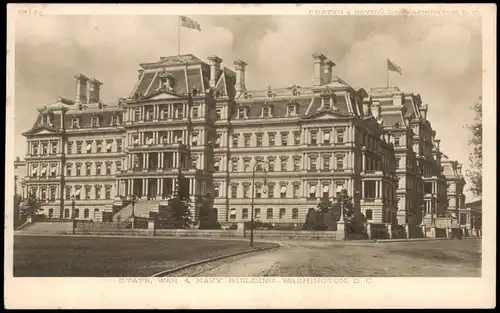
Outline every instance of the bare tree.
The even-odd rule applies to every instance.
[[[480,96],[478,100],[471,105],[471,109],[475,115],[473,123],[466,125],[472,136],[470,140],[469,139],[469,144],[473,149],[469,156],[470,167],[467,171],[467,176],[470,182],[470,186],[469,189],[475,196],[480,197],[482,196],[482,99]]]

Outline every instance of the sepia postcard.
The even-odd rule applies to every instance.
[[[496,144],[496,4],[9,4],[8,8],[7,55],[4,300],[7,309],[106,309],[461,308],[495,308],[496,208]]]

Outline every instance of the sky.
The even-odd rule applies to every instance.
[[[223,65],[232,68],[234,60],[241,59],[247,63],[246,79],[247,89],[261,89],[268,85],[275,88],[294,85],[311,86],[313,71],[312,53],[320,52],[337,64],[332,72],[356,88],[382,87],[386,84],[386,57],[402,68],[403,74],[391,73],[390,84],[406,92],[418,92],[429,107],[428,117],[441,140],[443,153],[464,164],[464,172],[468,165],[468,144],[469,134],[464,125],[474,120],[469,107],[481,94],[482,80],[481,19],[470,16],[451,17],[395,16],[273,16],[269,15],[211,16],[190,16],[201,25],[202,31],[181,28],[180,33],[180,52],[193,54],[206,61],[208,56],[217,55],[223,59]],[[16,155],[23,157],[26,147],[25,140],[21,133],[31,128],[37,115],[37,108],[56,101],[58,96],[74,99],[76,86],[73,76],[79,72],[103,81],[101,97],[104,102],[114,102],[120,97],[128,96],[136,83],[139,63],[158,61],[162,57],[177,54],[179,35],[176,16],[123,16],[74,15],[70,16],[19,16],[15,24],[15,107]]]

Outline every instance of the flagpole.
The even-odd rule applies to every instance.
[[[390,87],[389,82],[389,70],[387,65],[387,78],[386,76],[387,87]]]
[[[178,20],[178,56],[180,56],[180,24],[181,18],[179,15]]]

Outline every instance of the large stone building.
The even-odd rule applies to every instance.
[[[423,217],[444,213],[447,206],[446,179],[442,172],[440,147],[418,95],[401,93],[397,88],[372,89],[370,94],[363,89],[355,89],[333,74],[334,63],[318,52],[312,59],[314,73],[311,87],[292,86],[277,89],[249,90],[245,81],[246,63],[240,60],[234,62],[233,70],[221,66],[222,60],[214,55],[206,63],[192,55],[161,58],[158,62],[141,64],[136,85],[130,95],[112,104],[102,104],[99,95],[101,82],[80,74],[76,76],[76,97],[74,101],[63,98],[40,109],[38,118],[31,130],[24,133],[28,145],[26,179],[27,191],[35,192],[40,199],[45,200],[44,213],[51,218],[70,218],[73,200],[76,208],[75,218],[101,220],[105,211],[110,216],[126,218],[132,213],[126,197],[133,194],[140,197],[135,209],[146,213],[157,209],[176,189],[179,177],[185,178],[194,202],[204,195],[213,200],[220,223],[250,221],[252,194],[256,219],[267,222],[300,224],[304,222],[308,211],[316,207],[322,197],[334,198],[344,188],[353,198],[357,208],[370,222],[383,223],[396,222],[402,225],[408,219],[420,223]],[[196,221],[200,213],[194,204],[193,216]]]

